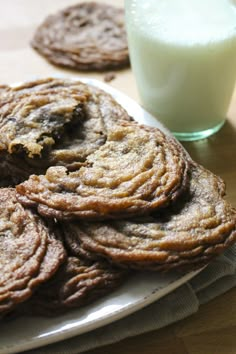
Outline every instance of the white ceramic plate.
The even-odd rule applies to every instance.
[[[196,275],[200,270],[182,276],[173,272],[170,274],[160,274],[152,272],[148,273],[140,273],[131,278],[131,279],[117,290],[105,297],[84,308],[72,311],[64,315],[53,318],[36,318],[24,317],[9,321],[4,321],[0,326],[0,354],[5,354],[16,353],[49,344],[90,331],[99,327],[103,326],[128,315],[146,306],[167,294],[186,282]],[[97,86],[110,93],[128,112],[133,117],[140,123],[143,123],[157,127],[169,134],[169,132],[153,117],[134,101],[122,93],[99,81],[92,79],[81,79],[81,81]]]

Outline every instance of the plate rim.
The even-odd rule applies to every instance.
[[[71,329],[58,330],[54,333],[50,333],[44,336],[34,337],[30,340],[25,339],[21,339],[16,345],[13,343],[9,345],[0,346],[0,354],[17,354],[22,352],[26,350],[30,350],[42,347],[62,341],[87,333],[110,324],[114,322],[122,319],[136,312],[141,310],[154,302],[159,300],[165,296],[169,294],[181,286],[185,284],[199,274],[206,266],[199,269],[188,273],[178,279],[171,282],[165,287],[153,289],[153,290],[149,295],[130,305],[122,307],[122,308],[112,312],[113,313],[107,313],[100,317],[97,321],[91,320],[85,325],[75,327]],[[112,296],[113,293],[107,296]],[[32,318],[37,318],[37,316],[33,317]],[[102,301],[102,298],[98,300]],[[25,318],[22,316],[22,320]],[[85,307],[89,307],[89,305]],[[76,310],[80,310],[79,308]]]

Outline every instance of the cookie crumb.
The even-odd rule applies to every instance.
[[[116,76],[114,72],[110,72],[106,74],[105,73],[104,80],[106,82],[110,82],[116,78]]]

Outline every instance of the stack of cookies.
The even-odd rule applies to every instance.
[[[137,124],[119,104],[108,94],[99,89],[74,80],[47,78],[12,88],[2,87],[0,93],[0,163],[1,167],[0,212],[0,316],[10,312],[28,314],[53,315],[88,303],[109,292],[137,271],[169,271],[174,270],[185,272],[202,267],[236,241],[236,210],[223,199],[225,186],[221,179],[193,161],[176,140],[155,128]]]

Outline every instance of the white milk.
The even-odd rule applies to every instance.
[[[132,68],[136,77],[138,89],[145,108],[162,120],[171,131],[186,133],[197,132],[213,128],[224,121],[234,87],[236,74],[236,0],[126,0],[126,20]]]

